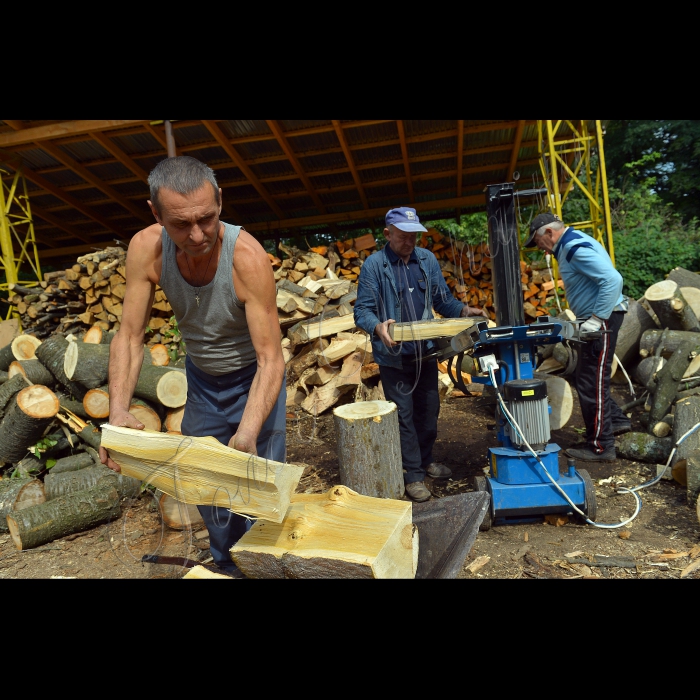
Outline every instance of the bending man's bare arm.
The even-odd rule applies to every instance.
[[[126,263],[127,279],[121,325],[110,346],[109,377],[110,410],[109,423],[113,425],[142,429],[144,425],[128,412],[142,366],[144,354],[144,332],[149,319],[154,296],[157,278],[154,265],[156,257],[160,255],[160,227],[149,227],[135,235],[129,246]],[[104,448],[100,448],[101,461],[116,471],[120,471],[119,465],[109,458],[108,453]],[[157,237],[153,237],[156,229]]]
[[[285,365],[281,347],[279,322],[277,313],[275,281],[268,257],[261,245],[247,232],[241,231],[235,250],[233,278],[237,296],[245,305],[246,316],[251,337],[257,358],[257,370],[253,380],[244,412],[238,430],[229,443],[229,447],[257,455],[256,444],[261,428],[275,404],[283,384]]]

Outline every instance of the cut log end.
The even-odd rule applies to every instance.
[[[17,403],[19,407],[26,415],[36,419],[49,418],[55,416],[59,409],[59,401],[55,394],[48,388],[42,385],[34,385],[21,390],[17,396]]]
[[[109,414],[109,409],[110,403],[109,398],[109,394],[106,387],[88,390],[83,399],[83,406],[88,416],[98,419],[108,418]]]
[[[99,344],[102,342],[103,331],[101,327],[94,325],[84,334],[82,341],[86,343]]]
[[[362,402],[346,404],[334,409],[333,413],[338,416],[344,419],[349,420],[365,419],[374,417],[379,418],[394,412],[397,406],[393,402],[381,401],[365,401]]]
[[[664,280],[649,287],[646,291],[644,296],[649,301],[660,301],[673,299],[674,296],[678,287],[677,283],[671,280]]]
[[[187,396],[187,381],[185,373],[174,371],[164,375],[157,385],[156,393],[159,401],[165,406],[171,408],[178,408],[184,406]]]
[[[151,407],[140,404],[132,403],[129,408],[129,412],[142,423],[143,423],[146,429],[160,432],[162,428],[162,424],[159,416]]]
[[[170,358],[166,346],[162,344],[154,344],[150,349],[151,352],[152,364],[158,366],[166,366],[170,363]]]
[[[17,360],[25,360],[36,359],[35,351],[42,341],[31,335],[24,334],[16,337],[12,342],[12,352]]]

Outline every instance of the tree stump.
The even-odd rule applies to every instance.
[[[670,454],[673,444],[673,439],[669,437],[663,438],[658,438],[652,435],[645,433],[635,433],[632,432],[623,434],[619,438],[619,446],[617,449],[618,456],[633,461],[641,461],[654,464],[665,464]]]
[[[12,539],[18,550],[24,550],[39,546],[70,534],[95,527],[95,526],[120,516],[119,495],[111,479],[91,488],[54,499],[41,504],[8,514],[7,521]]]
[[[13,479],[5,478],[0,481],[0,531],[4,532],[8,530],[6,516],[11,512],[43,503],[46,499],[45,497],[44,486],[38,479],[30,478]]]
[[[674,330],[680,330],[696,332],[700,331],[700,324],[696,315],[681,293],[678,285],[672,280],[668,279],[650,286],[645,293],[645,297],[658,317],[661,326]]]
[[[94,460],[88,453],[82,452],[57,460],[55,465],[51,467],[50,472],[46,478],[50,476],[62,473],[76,471],[96,466]]]
[[[69,380],[79,383],[88,389],[97,388],[105,384],[108,378],[108,369],[110,349],[110,345],[78,342],[69,343],[64,359],[64,371]]]
[[[343,405],[333,410],[338,444],[338,457],[341,483],[360,494],[377,498],[401,498],[405,492],[402,466],[401,449],[397,407],[393,402],[381,401],[368,401]]]
[[[139,397],[155,403],[159,403],[169,408],[178,408],[186,404],[187,392],[187,381],[186,374],[177,369],[152,365],[144,365],[141,370],[134,394]]]
[[[628,309],[619,332],[615,349],[615,353],[626,369],[637,359],[639,348],[640,339],[645,331],[656,328],[655,322],[643,306],[631,298]]]
[[[59,403],[55,394],[45,386],[39,385],[34,385],[22,389],[12,400],[0,425],[0,461],[15,462],[21,459],[27,451],[28,447],[39,440],[59,409]]]
[[[62,336],[57,335],[47,338],[36,350],[36,358],[51,372],[58,382],[64,386],[70,395],[81,401],[86,393],[86,389],[78,383],[72,381],[66,376],[64,368],[65,353],[70,343]]]
[[[51,373],[38,359],[31,360],[15,361],[11,363],[8,372],[10,378],[17,374],[21,374],[28,379],[31,384],[41,384],[47,386],[53,386],[56,381],[54,377]]]

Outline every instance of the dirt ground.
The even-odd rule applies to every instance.
[[[694,509],[688,508],[684,486],[664,480],[642,492],[643,509],[637,519],[625,529],[608,531],[570,521],[560,526],[541,522],[495,527],[478,535],[459,578],[678,578],[691,559],[684,555],[700,543],[700,526]],[[120,519],[81,534],[65,537],[35,550],[17,552],[8,534],[0,534],[0,578],[180,578],[186,571],[180,566],[140,563],[144,554],[185,557],[206,563],[211,560],[205,530],[179,532],[166,529],[160,523],[154,499],[147,494],[134,501],[123,503]],[[489,447],[495,445],[496,433],[487,427],[494,423],[493,413],[481,397],[447,398],[442,405],[434,458],[452,468],[452,481],[426,482],[436,498],[469,491],[471,478],[484,472]],[[320,493],[339,482],[333,419],[331,412],[315,420],[304,413],[288,421],[288,461],[308,465],[298,488],[301,492]],[[634,503],[632,496],[616,494],[616,485],[635,485],[652,477],[651,466],[620,459],[616,461],[585,464],[596,486],[599,522],[616,523],[632,514]],[[564,449],[581,440],[582,418],[575,400],[574,413],[566,428],[553,432],[553,439]],[[627,392],[615,385],[613,394],[621,405],[628,400]],[[604,566],[594,560],[596,556],[616,557]],[[700,578],[700,569],[687,578]],[[626,569],[609,563],[629,564]],[[633,415],[633,429],[640,427]]]

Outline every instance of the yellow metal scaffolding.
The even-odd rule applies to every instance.
[[[588,232],[606,248],[614,265],[615,260],[603,142],[603,130],[600,120],[539,120],[538,125],[538,138],[541,174],[548,192],[548,209],[569,225]],[[590,216],[587,220],[571,222],[564,217],[563,212],[567,199],[575,189],[580,190],[588,200]]]
[[[22,281],[23,286],[37,286],[42,277],[36,245],[33,222],[25,178],[22,176],[21,167],[13,167],[14,175],[0,165],[0,247],[0,273],[4,273],[5,280],[0,282],[0,290],[7,291],[9,285],[18,282],[20,269],[26,262],[31,269],[37,280]],[[8,317],[13,313],[11,307]]]

